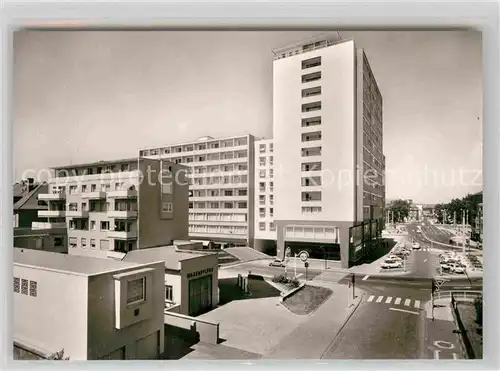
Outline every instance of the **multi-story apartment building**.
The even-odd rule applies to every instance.
[[[111,252],[125,253],[132,250],[169,245],[174,240],[188,238],[188,201],[187,168],[167,161],[141,158],[136,158],[116,161],[106,161],[53,168],[54,176],[48,181],[49,193],[39,195],[39,199],[48,202],[48,210],[39,210],[39,216],[47,218],[47,228],[66,226],[68,231],[69,254],[83,255],[97,257],[109,257]]]
[[[254,213],[255,217],[255,235],[254,248],[264,252],[271,250],[275,247],[276,235],[276,226],[274,222],[274,172],[275,168],[274,163],[274,144],[273,139],[255,140],[254,158],[255,174],[255,181],[254,185],[255,195],[255,199],[254,203],[255,207]]]
[[[172,162],[190,167],[189,232],[190,238],[203,239],[216,242],[233,242],[247,244],[253,247],[254,227],[254,209],[253,205],[254,197],[254,135],[243,135],[235,137],[223,138],[203,137],[195,141],[190,142],[140,150],[140,156],[155,159],[167,159]]]
[[[292,252],[304,249],[308,250],[311,256],[340,260],[343,267],[348,266],[366,254],[376,237],[380,234],[383,217],[385,159],[382,153],[382,98],[363,49],[358,49],[353,40],[326,40],[318,39],[275,50],[274,71],[273,113],[274,171],[274,222],[276,227],[277,255],[283,257],[288,247]]]

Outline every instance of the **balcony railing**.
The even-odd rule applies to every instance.
[[[38,199],[41,200],[45,201],[58,200],[65,200],[66,198],[66,193],[64,192],[54,192],[56,193],[40,194],[38,195]]]
[[[109,231],[107,232],[107,236],[108,238],[121,239],[133,239],[137,238],[137,232],[135,231]]]
[[[32,230],[40,230],[49,229],[62,228],[66,228],[66,223],[62,222],[53,223],[47,222],[32,222]]]
[[[66,212],[66,216],[72,218],[88,218],[89,214],[89,211],[87,210],[67,210]]]
[[[136,218],[138,213],[137,212],[136,210],[109,210],[107,213],[109,218]]]
[[[38,217],[47,218],[54,218],[65,217],[66,215],[66,211],[64,210],[39,210],[38,213]]]
[[[117,190],[113,191],[109,191],[107,194],[107,197],[110,198],[133,198],[137,197],[137,190]]]
[[[85,192],[81,194],[81,197],[84,199],[105,199],[106,197],[106,192],[102,191],[96,191],[94,192]]]

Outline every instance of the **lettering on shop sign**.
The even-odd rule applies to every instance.
[[[201,276],[206,274],[211,273],[213,272],[213,268],[211,267],[199,271],[193,272],[187,274],[187,278],[189,279]]]

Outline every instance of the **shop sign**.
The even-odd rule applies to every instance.
[[[187,278],[189,279],[194,278],[208,274],[213,272],[213,268],[211,267],[198,271],[192,272],[187,274]]]

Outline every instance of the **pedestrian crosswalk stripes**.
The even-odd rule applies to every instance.
[[[412,307],[412,301],[413,303],[413,307],[417,309],[421,309],[421,301],[413,299],[397,297],[379,295],[379,296],[375,295],[371,295],[365,300],[369,303],[386,304],[399,305],[407,307]]]

